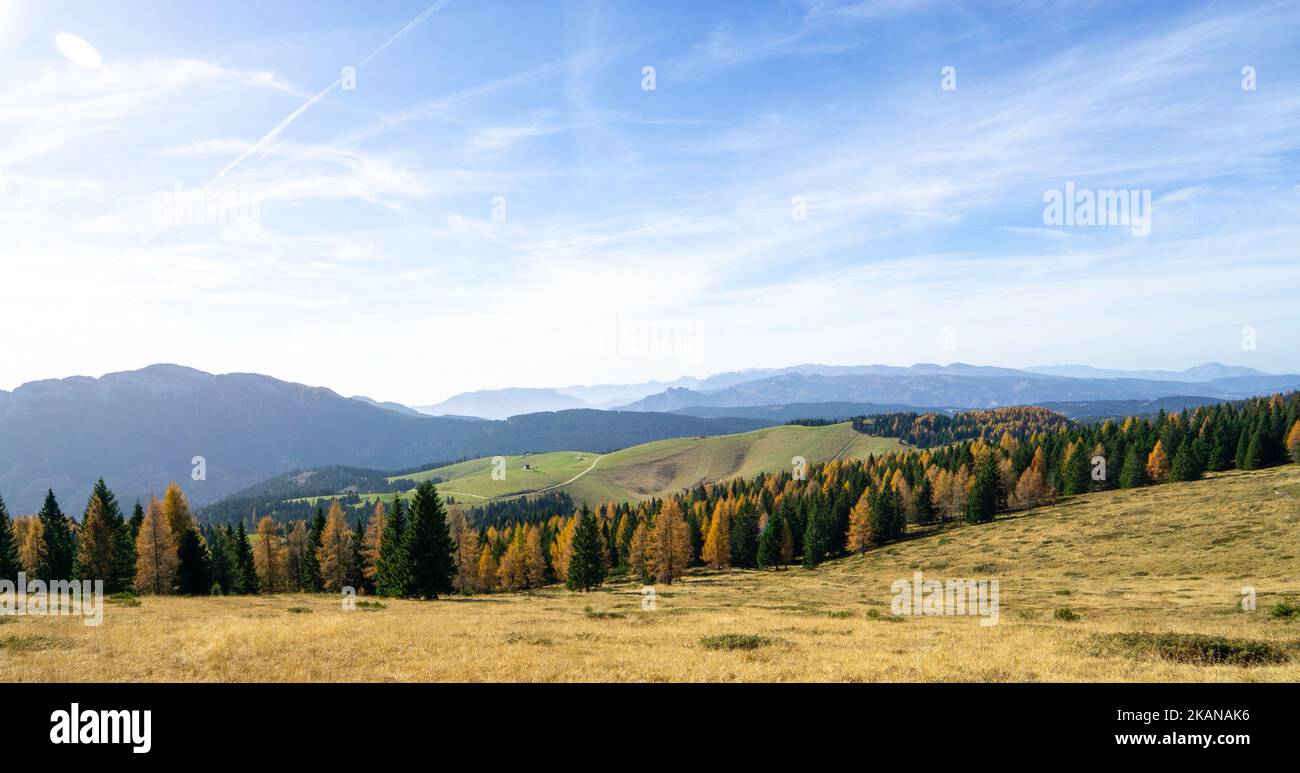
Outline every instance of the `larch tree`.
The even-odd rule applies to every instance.
[[[336,498],[331,503],[317,550],[317,559],[320,569],[323,586],[326,591],[338,593],[346,586],[355,569],[353,545],[353,532],[349,527],[341,505]]]
[[[522,528],[517,526],[505,552],[501,558],[498,570],[498,584],[501,589],[510,592],[521,590],[527,585],[527,578],[525,562],[524,532]]]
[[[1168,481],[1170,470],[1170,461],[1162,442],[1158,440],[1147,458],[1146,469],[1147,474],[1151,481],[1157,483],[1164,483]]]
[[[525,567],[528,587],[540,587],[546,583],[546,560],[543,548],[541,530],[537,525],[529,525],[526,530],[525,541],[526,550],[525,559]]]
[[[491,593],[497,586],[498,566],[489,544],[484,544],[481,549],[478,562],[479,587],[482,591]]]
[[[575,516],[566,520],[563,526],[557,533],[554,539],[551,551],[552,566],[557,580],[561,582],[567,582],[569,566],[572,556],[572,544],[578,520]]]
[[[165,519],[172,531],[177,544],[186,531],[197,528],[197,522],[191,511],[189,503],[180,486],[175,482],[171,482],[165,491],[161,504]]]
[[[1295,462],[1300,463],[1300,420],[1296,420],[1286,438],[1285,445],[1289,457]]]
[[[109,519],[106,502],[97,494],[92,494],[82,519],[78,549],[77,564],[81,579],[104,581],[106,585],[112,582],[114,570],[113,559],[113,529]]]
[[[674,497],[668,499],[659,514],[655,517],[653,537],[651,541],[654,574],[659,583],[670,584],[683,573],[692,560],[690,535],[688,526],[678,499]]]
[[[366,526],[363,548],[365,556],[365,565],[363,574],[368,582],[375,584],[382,550],[383,536],[387,526],[387,511],[381,498],[377,498],[377,502],[370,519]]]
[[[731,539],[730,532],[730,515],[729,508],[724,500],[719,500],[715,507],[710,522],[709,529],[702,552],[702,560],[712,568],[718,569],[728,566],[730,562]]]
[[[135,585],[138,592],[159,595],[172,592],[179,562],[176,540],[163,512],[161,504],[157,499],[151,498],[136,537],[136,553],[137,557]]]
[[[309,541],[309,529],[305,520],[300,519],[295,521],[289,531],[286,544],[287,589],[292,592],[303,591],[303,575],[302,570],[305,565],[304,557]]]
[[[640,519],[633,531],[629,544],[627,560],[630,572],[642,582],[647,584],[652,578],[652,560],[650,546],[650,532],[649,522],[645,519]]]
[[[287,591],[286,548],[281,527],[271,516],[264,516],[258,523],[256,544],[254,552],[254,558],[261,591],[265,593],[277,593]]]
[[[864,553],[873,543],[871,498],[873,493],[870,488],[865,488],[850,513],[846,549],[850,553]]]
[[[41,520],[35,516],[21,516],[14,519],[14,527],[20,566],[30,577],[36,577],[43,560],[44,552],[43,526]]]

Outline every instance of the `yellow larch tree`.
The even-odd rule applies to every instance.
[[[105,503],[99,495],[92,495],[79,529],[78,562],[83,579],[111,581],[113,572],[112,547],[112,527],[109,522]]]
[[[689,527],[686,521],[679,501],[675,497],[668,499],[655,520],[653,535],[651,539],[650,550],[652,556],[653,572],[659,583],[670,584],[685,571],[692,558]]]
[[[172,592],[179,563],[176,539],[163,511],[161,503],[155,498],[151,498],[137,535],[136,544],[137,555],[135,585],[139,592],[158,595]]]
[[[1148,457],[1146,468],[1149,476],[1154,483],[1166,483],[1169,478],[1170,462],[1161,440],[1157,441]]]
[[[864,490],[849,514],[849,525],[846,546],[846,550],[851,553],[864,553],[872,543],[870,488]]]
[[[320,568],[322,582],[326,591],[339,592],[346,585],[354,570],[353,530],[349,527],[339,499],[334,499],[331,504],[326,517],[326,523],[320,538],[320,545],[317,549],[316,555]]]
[[[529,525],[525,537],[525,570],[528,587],[540,587],[546,583],[546,561],[542,543],[541,529],[535,525]]]
[[[497,563],[493,556],[490,544],[484,544],[480,553],[478,566],[481,591],[490,592],[494,590],[497,578]]]
[[[363,576],[369,581],[373,583],[377,575],[377,569],[381,555],[382,538],[387,526],[387,511],[382,499],[377,497],[376,504],[365,530],[362,550],[365,562],[363,569]]]
[[[730,520],[731,514],[726,500],[720,499],[714,509],[709,528],[703,548],[701,557],[704,562],[715,569],[728,566],[730,562]]]
[[[267,593],[278,593],[287,590],[286,547],[281,527],[271,516],[264,516],[258,523],[256,533],[257,537],[254,552],[254,561],[261,591]]]

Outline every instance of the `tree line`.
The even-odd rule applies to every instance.
[[[1059,497],[1198,479],[1208,471],[1257,469],[1300,459],[1300,392],[1141,418],[1078,424],[1023,408],[971,412],[954,422],[893,420],[876,424],[920,439],[944,432],[974,433],[975,437],[932,448],[910,448],[864,459],[838,459],[805,468],[705,484],[665,498],[586,506],[541,517],[531,510],[500,510],[475,525],[458,506],[448,512],[431,481],[420,484],[411,499],[378,500],[367,517],[350,522],[338,499],[314,517],[285,524],[265,515],[250,535],[242,522],[199,527],[178,485],[125,520],[104,481],[97,482],[80,524],[62,515],[51,491],[39,516],[10,520],[0,500],[0,577],[26,568],[35,577],[104,579],[108,588],[154,593],[263,593],[355,590],[390,597],[435,598],[443,594],[515,591],[561,582],[574,591],[591,590],[612,575],[670,584],[691,566],[779,569],[797,563],[806,567],[898,540],[912,527],[946,521],[989,522],[1000,512],[1049,505]]]

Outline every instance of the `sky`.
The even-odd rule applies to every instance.
[[[1017,367],[1064,363],[1175,370],[1212,360],[1275,372],[1300,372],[1300,3],[908,2],[901,0],[779,0],[775,2],[519,2],[515,0],[121,2],[0,1],[0,390],[38,379],[100,374],[170,361],[214,372],[255,372],[374,398],[424,405],[472,389],[632,382],[792,364],[959,362]],[[1149,220],[1092,224],[1074,206],[1099,191],[1117,191]],[[1052,199],[1070,193],[1071,216],[1049,214]]]

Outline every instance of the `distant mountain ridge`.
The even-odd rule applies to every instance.
[[[178,365],[153,365],[140,370],[106,374],[100,378],[75,377],[27,383],[0,396],[0,491],[13,514],[36,511],[47,488],[53,488],[66,512],[79,516],[94,480],[102,475],[124,502],[162,492],[169,481],[179,481],[197,506],[277,474],[326,465],[394,469],[461,458],[581,447],[604,452],[659,439],[735,433],[772,425],[760,420],[589,410],[534,413],[498,422],[410,415],[341,396],[330,390],[247,373],[216,375]],[[193,479],[194,458],[204,457],[206,479]]]

